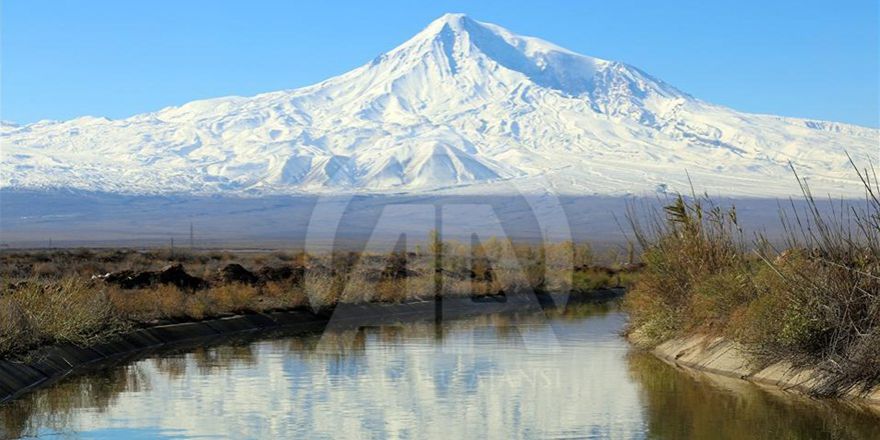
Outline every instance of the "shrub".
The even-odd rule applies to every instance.
[[[205,295],[210,299],[213,310],[217,313],[242,312],[253,310],[255,305],[254,302],[258,293],[256,287],[247,284],[237,283],[232,283],[210,288]]]
[[[612,280],[612,276],[606,272],[602,271],[577,271],[572,274],[572,290],[576,292],[583,293],[614,286],[615,282]]]
[[[785,360],[819,367],[823,381],[816,394],[837,395],[856,386],[869,387],[880,383],[880,242],[880,187],[876,173],[857,170],[867,194],[865,208],[841,204],[829,214],[819,208],[805,183],[799,179],[806,203],[805,211],[781,211],[788,249],[779,253],[760,235],[750,249],[745,246],[734,208],[725,210],[712,206],[707,199],[677,197],[665,210],[662,217],[656,214],[644,229],[630,210],[629,217],[638,242],[644,250],[645,271],[624,302],[631,315],[631,330],[644,343],[652,345],[674,336],[697,332],[722,334],[741,342],[760,361]]]
[[[35,279],[4,293],[0,298],[0,357],[15,353],[20,353],[35,345],[67,342],[81,344],[91,343],[122,327],[105,292],[97,290],[87,282],[77,278],[67,278],[60,281],[48,283]]]
[[[309,305],[313,310],[318,311],[335,305],[340,297],[344,287],[344,283],[341,278],[331,274],[321,273],[314,271],[307,271],[305,275],[305,292],[307,296]]]

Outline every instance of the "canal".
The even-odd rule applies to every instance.
[[[425,438],[452,439],[470,438],[771,439],[880,439],[880,417],[875,410],[836,402],[818,402],[731,379],[680,370],[632,348],[620,335],[627,319],[614,302],[599,304],[573,304],[561,311],[496,314],[456,320],[396,323],[311,334],[275,334],[252,338],[234,338],[223,344],[164,352],[67,379],[0,407],[0,438],[32,436],[86,438]]]

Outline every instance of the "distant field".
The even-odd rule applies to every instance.
[[[401,233],[419,241],[441,221],[444,239],[469,239],[474,232],[482,239],[492,236],[507,237],[520,241],[561,240],[587,241],[596,248],[619,247],[626,242],[625,214],[628,204],[642,208],[659,207],[668,199],[665,195],[649,198],[518,196],[503,197],[449,196],[358,196],[353,198],[304,196],[245,198],[238,197],[130,196],[75,192],[39,192],[2,190],[0,194],[0,245],[7,248],[100,246],[109,247],[168,247],[172,238],[178,247],[190,247],[190,228],[192,224],[194,248],[265,249],[301,249],[308,245],[312,247],[362,249],[369,239],[378,244],[396,242]],[[735,204],[743,223],[766,233],[768,237],[781,236],[777,207],[791,202],[768,199],[715,199],[724,204]],[[820,200],[820,208],[828,206]]]
[[[541,247],[493,239],[478,247],[462,242],[436,240],[436,234],[415,252],[372,253],[342,252],[311,254],[300,252],[244,252],[156,249],[144,251],[130,249],[0,250],[0,357],[17,356],[42,345],[65,342],[87,345],[131,328],[168,320],[198,320],[226,314],[304,308],[319,312],[340,303],[395,302],[432,299],[436,296],[488,296],[542,292],[589,294],[598,289],[629,286],[637,275],[638,265],[623,263],[633,255],[607,255],[596,257],[589,245],[563,242]],[[597,264],[600,259],[613,263]]]

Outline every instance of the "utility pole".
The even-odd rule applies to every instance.
[[[174,256],[174,240],[172,236],[170,239],[170,243],[171,249],[170,247],[171,254],[171,258],[175,257]]]
[[[190,222],[190,250],[193,250],[194,248],[194,233],[193,224],[194,223]]]

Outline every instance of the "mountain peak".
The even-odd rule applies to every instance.
[[[485,25],[474,20],[462,13],[446,13],[434,20],[420,32],[409,41],[419,41],[455,38],[461,38],[471,30],[476,30]]]
[[[498,76],[500,70],[523,76],[538,85],[555,89],[567,95],[581,95],[593,89],[592,84],[597,72],[611,65],[609,61],[582,55],[538,38],[519,35],[495,24],[477,21],[462,13],[447,13],[434,20],[424,29],[408,41],[375,60],[374,65],[380,64],[385,60],[391,63],[389,67],[400,72],[413,68],[420,69],[427,65],[434,66],[445,74],[457,75],[469,71],[472,82],[482,83],[491,76]],[[516,80],[512,76],[506,80]]]
[[[544,40],[534,37],[520,35],[496,24],[478,21],[463,13],[446,13],[434,20],[421,32],[416,36],[434,36],[450,31],[458,36],[466,35],[477,44],[486,40],[498,39],[502,40],[507,44],[513,46],[522,51],[535,52],[555,52],[587,57]]]
[[[686,169],[702,184],[725,193],[787,195],[788,163],[795,163],[818,192],[844,193],[851,178],[848,162],[839,160],[845,148],[860,163],[876,151],[877,131],[850,126],[746,114],[702,102],[627,64],[584,56],[538,38],[521,35],[462,14],[444,14],[400,46],[347,73],[301,89],[199,101],[117,121],[89,118],[16,127],[0,122],[0,188],[72,188],[103,192],[260,194],[321,191],[407,192],[412,191],[509,191],[512,181],[542,191],[548,184],[554,191],[603,194],[688,189],[681,170]]]
[[[473,22],[473,20],[463,13],[446,13],[436,19],[428,26],[429,28],[436,27],[442,27],[445,25],[455,28],[461,28],[465,22]]]

